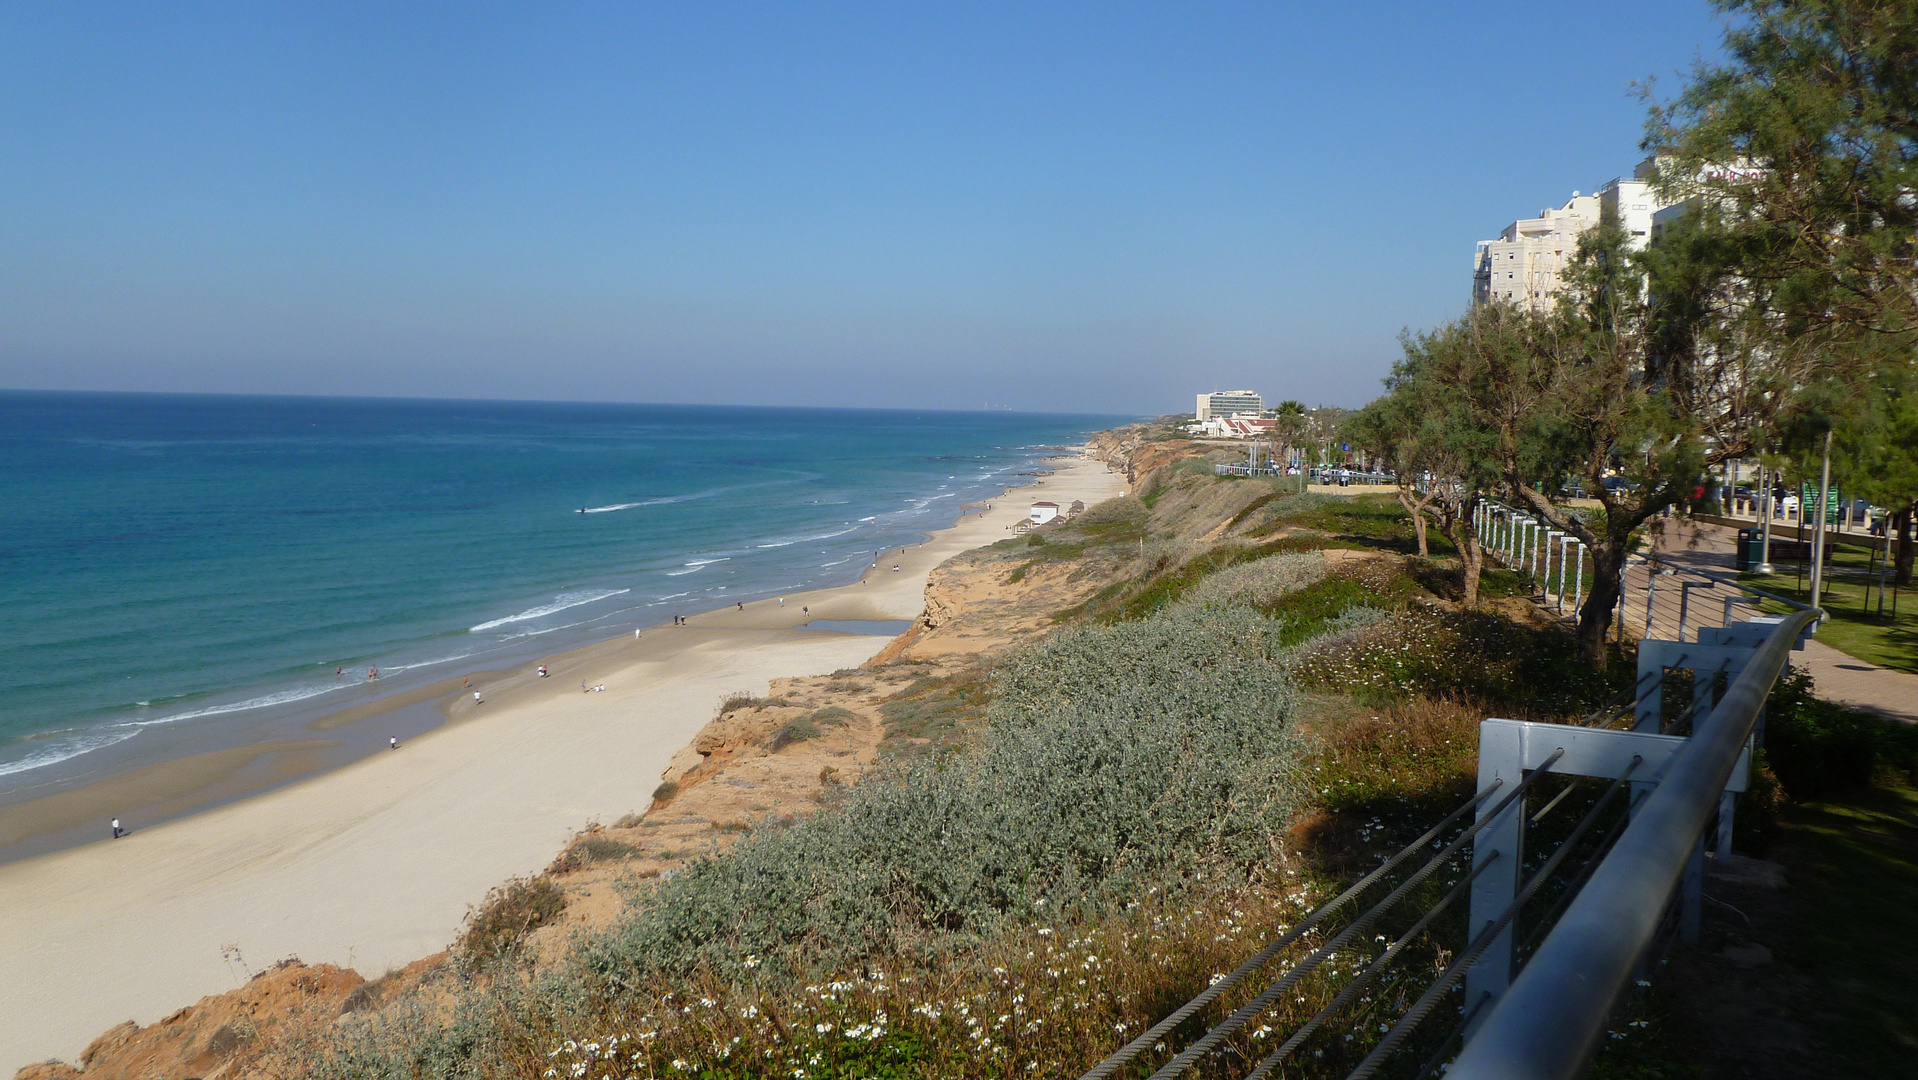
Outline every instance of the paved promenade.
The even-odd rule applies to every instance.
[[[1819,697],[1868,710],[1908,722],[1918,723],[1918,675],[1887,669],[1853,657],[1813,638],[1791,661],[1811,673]],[[1735,529],[1711,524],[1695,524],[1674,519],[1665,521],[1657,540],[1656,554],[1675,563],[1727,576],[1734,575]],[[1679,584],[1662,581],[1654,588],[1653,633],[1658,637],[1677,638],[1681,617],[1686,631],[1694,636],[1696,627],[1723,625],[1725,608],[1722,596],[1695,589],[1679,615],[1680,601],[1674,599]],[[1627,572],[1626,620],[1631,630],[1643,630],[1646,570],[1640,565]]]

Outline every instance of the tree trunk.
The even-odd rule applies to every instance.
[[[1469,607],[1475,607],[1478,603],[1480,582],[1484,557],[1484,549],[1475,534],[1469,534],[1460,549],[1465,553],[1462,559],[1464,572],[1463,578],[1464,603]]]
[[[1415,502],[1411,497],[1409,488],[1402,484],[1397,487],[1397,498],[1412,520],[1415,529],[1419,558],[1425,558],[1429,556],[1427,536],[1427,522],[1423,515],[1424,502]]]
[[[1607,668],[1609,656],[1606,639],[1620,596],[1620,571],[1626,556],[1626,549],[1622,541],[1614,545],[1591,549],[1593,572],[1588,582],[1588,590],[1579,611],[1576,634],[1578,654],[1581,660],[1596,670]]]
[[[1451,540],[1460,554],[1463,583],[1463,604],[1469,608],[1477,605],[1484,552],[1471,522],[1470,508],[1445,522],[1443,531]]]
[[[1901,587],[1910,586],[1912,577],[1914,548],[1911,528],[1914,507],[1908,505],[1892,516],[1892,527],[1895,531],[1894,582]]]

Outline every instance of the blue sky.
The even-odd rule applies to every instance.
[[[0,386],[538,399],[1156,412],[1190,409],[1194,391],[1244,386],[1313,403],[1358,405],[1376,393],[1402,327],[1430,327],[1465,306],[1473,241],[1632,169],[1645,112],[1630,83],[1654,75],[1668,93],[1697,56],[1715,52],[1720,30],[1702,0],[1624,3],[1007,5],[8,5],[0,9]]]

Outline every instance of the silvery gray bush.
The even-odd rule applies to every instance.
[[[1288,593],[1318,581],[1324,576],[1326,564],[1322,551],[1282,553],[1224,569],[1204,578],[1181,596],[1181,604],[1212,605],[1240,602],[1258,606],[1268,605]]]
[[[654,970],[687,971],[703,963],[736,975],[748,955],[775,965],[803,951],[809,964],[830,968],[891,947],[933,954],[961,947],[1009,919],[1044,917],[1063,908],[1114,904],[1153,888],[1176,888],[1194,874],[1230,867],[1240,874],[1271,850],[1291,811],[1292,771],[1300,741],[1291,729],[1293,694],[1280,661],[1276,622],[1235,604],[1211,610],[1188,606],[1138,622],[1067,630],[1023,651],[1006,664],[995,682],[989,737],[980,748],[873,778],[849,790],[839,802],[786,828],[761,828],[723,855],[696,861],[660,885],[644,905],[582,954],[587,974],[615,985],[637,983]]]

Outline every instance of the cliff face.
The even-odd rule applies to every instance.
[[[377,1006],[381,995],[356,972],[327,965],[311,967],[290,959],[258,974],[237,990],[208,997],[144,1028],[129,1021],[105,1032],[82,1053],[79,1068],[59,1062],[30,1066],[16,1076],[21,1080],[145,1080],[151,1077],[197,1077],[206,1080],[238,1074],[290,1023],[336,1022]]]

